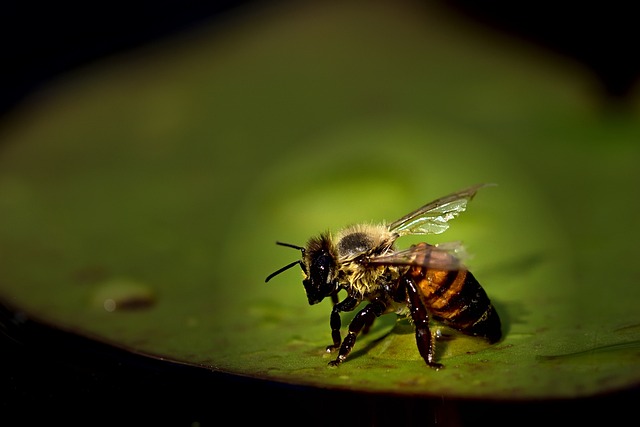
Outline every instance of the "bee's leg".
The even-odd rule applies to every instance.
[[[336,366],[343,362],[352,350],[358,334],[366,325],[370,325],[376,318],[385,312],[386,306],[384,302],[380,300],[374,300],[359,312],[356,315],[350,323],[348,333],[341,345],[337,358],[329,363],[330,366]]]
[[[340,312],[351,311],[359,304],[359,301],[355,298],[348,296],[343,301],[335,303],[332,310],[330,318],[330,324],[332,332],[332,336],[333,344],[326,347],[326,351],[329,352],[339,348],[341,344],[341,336],[340,332],[341,326],[341,321]]]
[[[363,334],[363,335],[368,333],[370,330],[374,322],[376,317],[371,317],[369,320],[368,318],[366,322],[364,325],[361,333]]]
[[[401,278],[401,284],[406,290],[408,298],[408,304],[415,328],[416,341],[419,352],[427,364],[429,366],[437,370],[444,367],[442,364],[434,362],[435,350],[435,340],[432,336],[429,326],[429,315],[427,310],[420,298],[419,292],[414,281],[409,277],[405,276]]]

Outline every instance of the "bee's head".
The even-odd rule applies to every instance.
[[[323,300],[324,298],[333,294],[338,290],[338,284],[335,278],[336,259],[332,251],[331,245],[328,237],[324,235],[310,240],[303,258],[303,270],[306,276],[303,282],[310,305],[316,304]]]
[[[335,258],[332,252],[329,238],[323,235],[318,238],[311,239],[306,248],[286,243],[276,242],[277,244],[301,250],[302,254],[302,259],[289,264],[268,276],[265,281],[269,281],[274,276],[298,264],[300,265],[303,271],[304,275],[303,283],[310,306],[316,304],[323,300],[324,298],[333,294],[338,291],[338,284],[335,278]]]

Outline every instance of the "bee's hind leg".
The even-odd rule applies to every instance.
[[[434,361],[435,351],[435,338],[433,338],[429,327],[429,314],[421,299],[414,281],[408,277],[402,277],[401,280],[405,288],[407,293],[410,311],[415,328],[416,341],[419,352],[427,364],[429,366],[437,370],[442,369],[443,365]]]
[[[345,360],[352,350],[355,344],[358,333],[372,324],[376,317],[378,317],[384,313],[386,309],[386,304],[380,300],[374,300],[364,308],[358,312],[349,325],[349,330],[347,335],[343,341],[340,347],[337,358],[329,363],[330,366],[337,366]]]

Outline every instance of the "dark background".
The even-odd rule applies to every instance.
[[[152,359],[81,337],[23,318],[7,306],[0,304],[0,425],[30,425],[99,426],[165,426],[273,425],[282,426],[415,426],[452,427],[475,426],[546,426],[567,423],[572,426],[625,425],[637,418],[637,404],[640,400],[640,388],[631,389],[587,398],[504,402],[490,399],[453,399],[436,396],[430,398],[361,393],[296,386],[215,373],[204,369]]]
[[[16,424],[29,425],[37,419],[93,425],[114,422],[125,425],[158,421],[163,425],[202,425],[217,424],[223,421],[315,425],[334,423],[349,425],[446,425],[509,424],[526,419],[533,425],[555,423],[569,416],[573,424],[603,422],[610,425],[626,417],[637,419],[632,402],[639,403],[640,391],[634,390],[586,399],[516,403],[398,398],[307,389],[215,374],[199,369],[149,359],[69,334],[22,318],[7,306],[0,306],[0,420],[15,420]],[[265,1],[98,1],[81,4],[40,3],[9,1],[0,6],[0,125],[24,99],[59,75],[97,60],[203,24],[215,25],[237,8]],[[525,0],[521,2],[456,0],[438,3],[476,25],[485,25],[508,37],[521,37],[573,59],[597,76],[600,85],[595,94],[605,108],[626,109],[637,92],[640,74],[639,33],[632,3],[586,2],[573,6],[559,2]]]
[[[153,41],[204,23],[211,25],[223,20],[228,12],[240,7],[268,3],[264,0],[217,0],[104,1],[77,3],[9,1],[0,6],[0,52],[2,66],[0,70],[0,114],[11,109],[27,95],[60,74],[103,57]],[[624,105],[637,84],[640,73],[640,56],[637,51],[640,32],[633,4],[628,2],[568,2],[523,0],[515,3],[504,0],[487,0],[480,2],[469,0],[438,0],[438,4],[476,24],[486,25],[508,37],[520,37],[567,56],[582,64],[596,75],[601,84],[599,96],[604,104]]]

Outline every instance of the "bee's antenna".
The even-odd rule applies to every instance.
[[[300,264],[300,261],[295,261],[279,269],[273,273],[268,276],[265,280],[265,283],[275,276],[293,267],[298,264]]]
[[[302,251],[303,254],[305,250],[305,248],[297,245],[281,242],[277,241],[276,244],[279,245],[296,249]]]
[[[302,265],[300,261],[295,261],[279,269],[273,273],[268,276],[265,280],[265,283],[275,276],[291,268],[297,264],[298,264]],[[289,247],[301,251],[304,256],[305,250],[305,248],[297,245],[281,242],[277,241],[276,244],[282,246]]]

